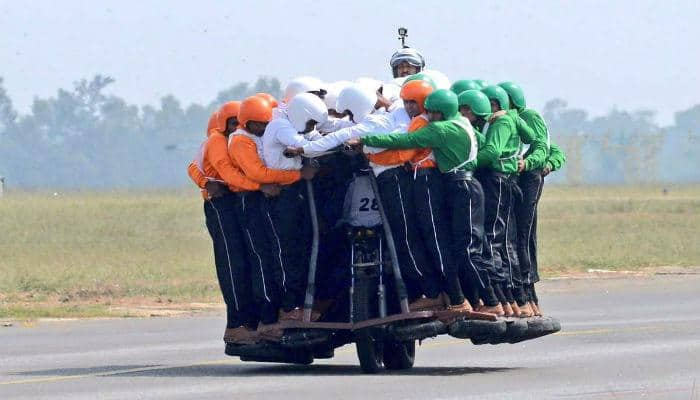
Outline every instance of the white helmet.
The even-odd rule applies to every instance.
[[[450,89],[451,83],[448,77],[443,73],[439,71],[430,69],[426,69],[421,72],[426,75],[432,79],[437,89]]]
[[[287,110],[287,116],[295,130],[302,133],[306,128],[307,123],[311,120],[315,121],[317,123],[326,123],[328,116],[328,111],[324,101],[314,94],[310,93],[302,93],[293,97],[291,101],[289,102]]]
[[[405,47],[395,52],[392,56],[390,60],[390,67],[392,68],[393,76],[397,78],[397,69],[398,65],[402,62],[406,62],[413,66],[418,67],[418,72],[422,71],[425,66],[425,59],[418,50],[413,48]]]
[[[349,110],[352,114],[352,120],[356,123],[358,123],[372,113],[372,112],[377,101],[376,93],[369,89],[356,84],[352,84],[342,89],[338,96],[337,103],[335,109],[341,113]]]
[[[379,80],[367,77],[360,77],[355,80],[356,84],[362,87],[372,91],[375,92],[379,90],[382,86],[384,84]]]
[[[396,78],[391,81],[384,83],[383,88],[382,95],[386,98],[393,102],[400,98],[400,93],[405,77],[400,78]]]
[[[328,84],[326,87],[327,92],[324,98],[325,103],[328,109],[335,109],[338,96],[341,90],[346,87],[352,84],[352,82],[342,80],[344,81],[338,81]]]
[[[304,76],[295,78],[288,83],[285,89],[284,97],[284,101],[288,103],[293,97],[300,93],[308,92],[313,91],[324,91],[323,85],[322,81],[316,78],[308,76]]]

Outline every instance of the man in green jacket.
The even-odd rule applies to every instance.
[[[469,120],[473,127],[480,149],[485,146],[485,137],[482,132],[488,127],[488,123],[496,120],[498,117],[506,114],[502,111],[496,114],[492,113],[490,101],[480,89],[471,89],[461,92],[458,96],[459,111],[463,117]],[[506,280],[505,273],[499,273],[493,268],[491,279],[493,288],[496,295],[504,310],[504,315],[508,317],[514,316],[514,312],[509,301],[506,298],[503,287]],[[484,252],[493,264],[493,258],[488,240],[484,239],[484,243],[487,247]],[[471,163],[470,168],[476,169],[476,159]],[[476,171],[477,179],[483,173],[483,167],[480,171]]]
[[[368,146],[393,149],[432,148],[443,179],[449,218],[453,249],[457,268],[451,271],[445,271],[448,296],[453,307],[464,308],[470,304],[463,297],[462,288],[472,304],[476,307],[480,298],[485,304],[479,311],[503,315],[503,309],[496,296],[490,282],[492,265],[489,258],[484,257],[482,253],[484,246],[484,212],[483,191],[478,181],[472,177],[471,167],[476,157],[478,145],[476,136],[469,122],[459,116],[457,96],[449,90],[437,90],[426,98],[425,106],[430,122],[427,126],[409,134],[367,135],[356,141]]]
[[[533,149],[532,155],[524,160],[525,165],[539,165],[544,158],[545,143],[535,136],[532,130],[516,113],[510,112],[496,119],[491,118],[485,133],[485,145],[480,149],[477,159],[476,166],[483,169],[479,177],[484,189],[486,209],[486,234],[488,242],[487,248],[493,258],[495,274],[493,280],[501,283],[505,299],[509,303],[516,316],[527,317],[532,316],[533,312],[524,289],[517,251],[517,234],[515,216],[515,205],[519,192],[517,185],[517,177],[521,144],[530,144]],[[494,85],[481,89],[491,103],[491,112],[498,115],[508,110],[509,104],[508,94],[500,87]]]
[[[537,206],[542,193],[544,177],[552,171],[561,168],[565,161],[565,157],[562,151],[551,142],[548,129],[541,115],[534,110],[526,108],[525,94],[520,86],[512,82],[503,82],[498,84],[507,92],[509,97],[509,108],[517,113],[534,132],[539,139],[547,144],[545,156],[540,162],[527,164],[522,162],[519,169],[518,185],[522,193],[522,200],[516,205],[517,235],[517,249],[521,267],[524,286],[536,314],[541,315],[539,304],[534,285],[539,279],[537,259]],[[520,153],[526,161],[532,153],[532,147],[525,146]]]

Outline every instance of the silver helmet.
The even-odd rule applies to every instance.
[[[390,67],[392,68],[393,76],[397,78],[397,69],[398,65],[402,62],[406,62],[413,66],[417,67],[419,72],[425,67],[425,59],[418,50],[409,47],[405,47],[395,52],[392,56],[390,60]]]

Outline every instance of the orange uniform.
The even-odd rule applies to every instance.
[[[432,151],[431,149],[416,149],[414,155],[410,161],[414,169],[425,168],[433,168],[437,167],[437,163],[431,155]],[[408,128],[409,133],[416,131],[428,125],[429,122],[426,114],[422,114],[413,118]]]
[[[189,176],[194,183],[201,189],[204,195],[205,190],[205,186],[208,180],[204,174],[199,168],[196,162],[194,161],[188,165],[187,171]]]
[[[228,156],[228,140],[224,133],[229,118],[237,117],[241,103],[237,101],[232,101],[226,103],[217,111],[210,116],[206,132],[207,138],[201,147],[198,159],[188,165],[188,174],[194,183],[201,189],[203,198],[207,200],[209,196],[205,189],[206,183],[210,180],[217,180],[227,184],[231,191],[253,191],[259,189],[259,185],[245,177],[242,172],[234,167]]]
[[[194,160],[187,166],[188,174],[191,179],[201,190],[204,200],[209,199],[205,189],[205,185],[208,181],[202,170],[201,171],[198,165],[198,160]],[[206,131],[206,136],[209,137],[214,129],[217,129],[218,125],[219,112],[217,111],[211,114]],[[201,154],[205,147],[206,139],[200,148],[200,153],[198,156],[199,160],[203,158],[203,154]]]
[[[212,133],[206,142],[203,154],[203,166],[205,179],[219,180],[227,184],[230,190],[235,192],[246,191],[254,191],[259,190],[260,185],[247,177],[240,169],[235,166],[229,156],[228,147],[228,138],[219,133]]]
[[[270,169],[266,167],[258,151],[262,149],[262,145],[259,140],[259,138],[240,129],[233,133],[228,148],[228,154],[235,168],[243,172],[246,178],[259,184],[269,184],[273,183],[283,185],[288,185],[298,181],[301,177],[300,172],[295,170],[282,170]]]
[[[387,150],[377,153],[367,155],[368,159],[375,164],[387,166],[401,165],[410,162],[413,170],[421,168],[431,168],[436,167],[436,163],[431,155],[432,149],[395,149],[393,150]],[[403,86],[401,92],[401,98],[405,101],[415,101],[423,114],[418,115],[411,120],[408,129],[408,133],[413,132],[427,125],[428,121],[423,105],[427,96],[433,91],[432,86],[426,82],[422,81],[410,81]]]
[[[404,164],[412,160],[415,156],[416,150],[414,149],[408,149],[404,150],[385,150],[378,153],[367,154],[367,158],[372,162],[379,165],[389,166],[400,165]]]
[[[367,154],[368,159],[375,164],[388,166],[405,164],[406,162],[410,162],[413,169],[424,168],[433,168],[437,166],[435,160],[431,157],[432,149],[398,149],[396,150],[387,150],[377,153],[371,154]],[[408,128],[408,133],[413,132],[424,127],[429,123],[424,113],[413,118]]]

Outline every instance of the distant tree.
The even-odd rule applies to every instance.
[[[686,110],[680,111],[675,113],[675,125],[676,129],[682,132],[686,132],[700,133],[700,103]]]
[[[582,131],[587,127],[588,119],[588,112],[578,109],[569,109],[566,101],[562,99],[552,99],[544,105],[543,116],[549,127],[551,132],[555,132],[557,136],[574,134]]]
[[[17,112],[14,110],[13,105],[11,100],[7,94],[3,84],[3,79],[4,78],[0,77],[0,138],[9,130],[14,127],[17,117]]]
[[[281,100],[282,93],[280,81],[276,78],[264,77],[260,77],[252,86],[247,83],[239,83],[229,88],[218,93],[216,99],[210,104],[210,108],[213,110],[217,108],[223,103],[234,100],[241,100],[256,93],[263,92],[268,93]]]
[[[105,91],[115,80],[102,74],[76,81],[70,89],[59,89],[53,97],[35,99],[28,114],[18,115],[0,80],[0,175],[6,175],[13,186],[106,188],[117,187],[169,187],[185,185],[188,180],[183,168],[194,156],[204,136],[204,130],[210,113],[226,101],[239,100],[258,92],[267,92],[281,100],[281,84],[276,78],[262,77],[252,84],[241,82],[219,92],[215,100],[207,104],[183,102],[171,95],[164,96],[156,106],[136,106]],[[660,129],[654,122],[654,113],[648,110],[630,111],[615,109],[600,117],[590,117],[586,110],[570,108],[564,99],[554,99],[546,103],[542,113],[553,139],[568,154],[565,170],[548,178],[571,183],[608,183],[664,181],[675,182],[700,182],[700,153],[696,151],[700,143],[700,105],[675,113],[675,126]]]

